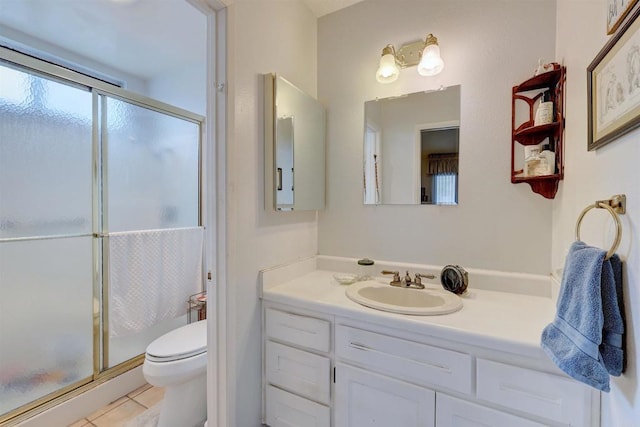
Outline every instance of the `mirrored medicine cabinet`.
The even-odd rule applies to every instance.
[[[325,108],[314,98],[301,90],[280,76],[267,73],[264,77],[265,143],[265,209],[281,211],[319,210],[325,207]]]
[[[458,180],[460,112],[460,85],[432,91],[415,93],[365,102],[363,182],[364,204],[458,205]]]

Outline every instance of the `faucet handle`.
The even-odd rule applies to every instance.
[[[421,278],[434,279],[436,276],[432,274],[424,274],[416,273],[415,276],[415,283],[417,284],[421,284]]]
[[[387,275],[393,275],[393,281],[395,282],[399,282],[400,280],[399,271],[396,271],[384,270],[380,272],[382,273],[380,274]]]

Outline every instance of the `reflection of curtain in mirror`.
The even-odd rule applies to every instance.
[[[428,173],[433,176],[433,202],[436,204],[457,204],[457,186],[458,164],[458,153],[444,153],[442,154],[430,154],[428,157]]]
[[[364,156],[364,175],[363,179],[364,183],[364,204],[381,204],[380,191],[380,172],[379,168],[380,162],[380,133],[372,123],[367,123],[365,133]]]

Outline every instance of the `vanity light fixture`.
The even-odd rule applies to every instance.
[[[434,76],[440,73],[444,67],[444,63],[440,55],[440,51],[437,38],[430,32],[424,41],[420,41],[404,45],[396,52],[394,47],[390,44],[383,49],[379,65],[376,74],[377,81],[381,83],[390,83],[398,79],[400,68],[405,68],[417,65],[417,70],[420,75],[427,76]]]
[[[398,78],[400,70],[397,63],[395,51],[393,45],[389,44],[383,50],[378,69],[376,73],[376,78],[378,82],[383,83],[389,83],[394,82]]]

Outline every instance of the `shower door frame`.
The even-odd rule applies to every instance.
[[[168,104],[122,90],[117,91],[93,88],[94,115],[93,138],[94,159],[93,157],[94,233],[94,245],[95,267],[94,274],[98,274],[100,265],[102,270],[102,278],[93,280],[100,284],[99,289],[94,288],[94,297],[100,294],[102,311],[98,314],[98,320],[94,311],[94,374],[99,376],[118,368],[115,375],[125,372],[143,363],[144,353],[106,369],[109,364],[109,282],[109,259],[108,244],[109,230],[107,213],[108,209],[108,138],[106,138],[106,100],[109,98],[188,121],[198,125],[200,130],[198,144],[198,226],[204,226],[203,217],[203,180],[204,172],[203,153],[204,117]],[[101,330],[99,334],[102,339],[101,343],[95,343],[95,333],[96,321]],[[201,292],[205,290],[205,276],[206,262],[203,262],[202,282]],[[206,250],[203,255],[203,261],[206,259]]]
[[[107,228],[103,228],[103,216],[106,210],[106,157],[102,151],[102,135],[104,115],[99,100],[111,97],[144,108],[191,122],[199,125],[198,154],[198,226],[202,226],[206,229],[205,219],[206,199],[203,193],[203,180],[207,173],[206,166],[203,156],[203,146],[206,134],[205,117],[189,111],[148,97],[131,92],[104,81],[70,69],[0,46],[0,65],[9,64],[31,73],[72,86],[86,88],[92,95],[92,219],[93,253],[93,300],[99,300],[99,304],[93,304],[93,371],[92,376],[84,378],[4,414],[0,414],[0,426],[7,422],[12,425],[23,421],[34,414],[34,410],[40,413],[142,364],[144,360],[144,353],[110,368],[105,368],[108,364],[108,318],[100,316],[108,312],[108,272],[108,259],[102,257],[106,254],[105,239],[108,235]],[[209,245],[205,242],[203,257],[202,290],[206,290],[207,250]],[[0,242],[16,240],[15,238],[0,238]],[[35,240],[37,236],[19,240]],[[54,238],[60,236],[48,236],[45,238]]]

